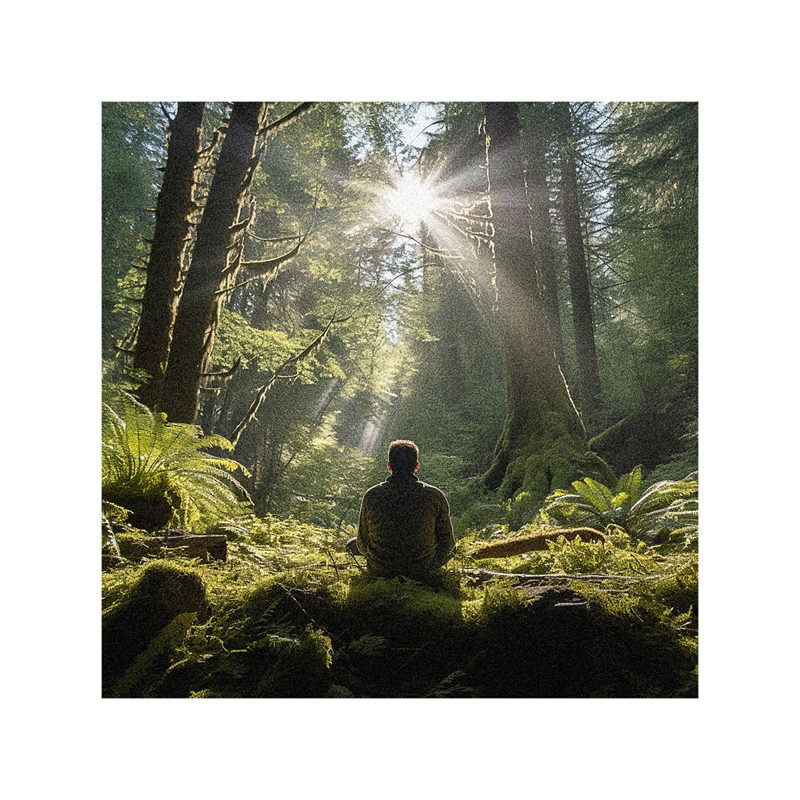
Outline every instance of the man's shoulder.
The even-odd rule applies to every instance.
[[[444,492],[436,486],[420,481],[419,484],[423,491],[428,494],[446,499]]]
[[[389,488],[387,483],[385,481],[368,488],[364,494],[364,498],[371,496],[378,495],[384,493]]]

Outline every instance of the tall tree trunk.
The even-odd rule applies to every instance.
[[[557,358],[563,371],[564,365],[564,347],[561,327],[560,310],[557,288],[555,254],[552,241],[550,214],[550,199],[547,178],[546,145],[547,141],[546,132],[550,110],[546,103],[533,103],[534,123],[526,138],[526,149],[528,157],[527,185],[531,216],[531,233],[534,261],[538,268],[541,280],[542,301],[547,317]]]
[[[578,400],[582,413],[590,419],[599,409],[601,389],[595,343],[589,279],[581,225],[577,177],[575,144],[568,103],[559,103],[559,111],[561,134],[563,211],[567,256],[569,270],[578,375]]]
[[[196,207],[194,202],[195,172],[200,150],[200,142],[204,103],[181,102],[170,124],[170,139],[162,186],[157,202],[154,232],[142,304],[141,317],[133,366],[146,372],[150,377],[138,390],[139,399],[151,409],[156,407],[160,398],[168,360],[174,322],[177,312],[184,255],[189,238],[190,218]]]
[[[486,103],[485,108],[485,128],[498,304],[498,320],[506,373],[506,421],[495,451],[494,462],[483,478],[487,486],[500,489],[502,495],[510,496],[522,488],[539,502],[554,488],[564,486],[587,471],[582,460],[587,449],[585,430],[572,400],[555,355],[534,263],[519,138],[518,110],[516,103]]]
[[[202,373],[208,369],[225,290],[232,286],[240,263],[241,249],[238,245],[244,226],[238,218],[260,156],[267,104],[242,102],[234,104],[201,222],[198,228],[194,251],[177,314],[169,360],[166,372],[160,406],[171,422],[193,423],[196,417]]]

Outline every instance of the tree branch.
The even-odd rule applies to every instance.
[[[301,104],[285,115],[274,122],[267,125],[260,130],[258,134],[264,134],[269,135],[290,124],[301,116],[314,108],[318,104],[315,102],[308,102]]]

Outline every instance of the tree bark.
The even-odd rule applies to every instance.
[[[556,276],[555,254],[552,241],[550,214],[550,199],[547,178],[546,145],[546,121],[549,109],[546,103],[534,103],[535,123],[526,138],[526,150],[528,158],[527,179],[528,198],[531,214],[531,237],[533,248],[534,261],[538,268],[541,279],[542,299],[552,337],[558,363],[564,369],[564,351]]]
[[[190,268],[187,275],[176,318],[171,350],[165,377],[160,406],[171,422],[193,423],[196,417],[202,373],[208,369],[213,348],[215,334],[226,289],[233,286],[240,262],[241,250],[239,243],[243,228],[239,216],[261,153],[267,104],[241,102],[234,105],[198,232]]]
[[[485,130],[496,278],[499,330],[506,371],[506,419],[504,429],[496,447],[493,465],[484,476],[485,485],[509,497],[521,488],[540,501],[554,488],[575,479],[575,461],[587,451],[585,431],[557,361],[542,301],[542,295],[533,257],[521,154],[517,105],[513,103],[486,103],[485,108]]]
[[[182,267],[190,232],[190,218],[196,207],[194,202],[195,172],[200,150],[200,142],[204,102],[179,103],[174,119],[170,122],[170,139],[162,186],[157,202],[155,226],[141,311],[141,317],[133,366],[146,372],[150,376],[138,391],[139,400],[153,410],[159,402],[169,355],[173,329],[179,301]]]
[[[568,102],[560,105],[562,169],[562,195],[567,257],[569,270],[578,375],[578,401],[582,412],[590,418],[599,409],[601,388],[594,336],[594,324],[591,304],[590,285],[581,226],[574,138]]]

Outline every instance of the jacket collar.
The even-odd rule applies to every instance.
[[[418,482],[419,480],[414,473],[402,475],[398,475],[394,473],[392,473],[387,477],[386,481],[390,483],[397,484],[402,484]]]

